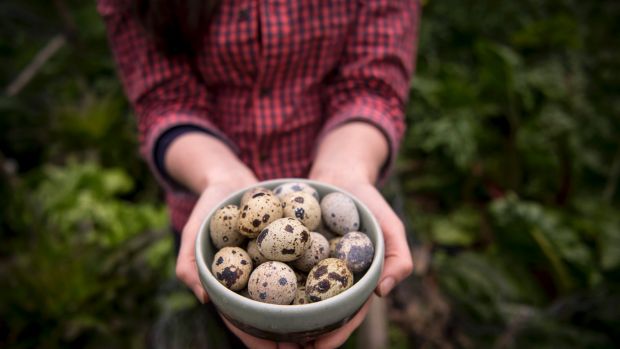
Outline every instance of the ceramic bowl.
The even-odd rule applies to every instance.
[[[272,340],[303,343],[341,326],[355,314],[372,294],[378,282],[382,270],[384,258],[384,241],[379,225],[367,207],[352,195],[336,187],[316,181],[291,178],[265,181],[232,194],[208,214],[201,226],[196,240],[196,261],[201,281],[211,300],[220,313],[238,327],[248,333],[258,337]],[[274,190],[277,186],[290,182],[305,182],[317,190],[321,198],[330,192],[339,191],[349,195],[355,203],[360,215],[361,231],[365,232],[374,244],[375,252],[373,260],[368,270],[362,275],[356,275],[356,283],[341,294],[319,302],[300,305],[280,305],[264,303],[252,300],[228,289],[218,282],[210,270],[214,255],[217,251],[210,241],[209,226],[210,219],[217,209],[229,204],[238,204],[242,195],[246,190],[256,187],[264,187]]]

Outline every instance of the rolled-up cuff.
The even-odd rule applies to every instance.
[[[190,131],[204,132],[218,139],[228,146],[234,153],[239,154],[239,149],[235,144],[210,121],[190,112],[175,112],[174,114],[166,118],[150,130],[146,136],[142,145],[141,150],[142,155],[147,162],[156,179],[165,190],[173,192],[177,194],[192,194],[189,190],[172,179],[166,172],[163,166],[163,157],[168,145],[170,145],[173,139],[165,138],[171,135],[175,138],[186,132],[178,133],[174,131],[180,128]],[[161,160],[159,157],[161,153]]]

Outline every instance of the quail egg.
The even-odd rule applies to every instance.
[[[268,261],[258,266],[252,273],[249,278],[248,287],[250,298],[260,302],[276,304],[290,304],[295,297],[297,289],[297,282],[295,274],[292,268],[283,263],[275,261]]]
[[[212,271],[218,281],[231,290],[236,291],[243,289],[247,285],[248,279],[252,270],[252,263],[250,257],[245,250],[239,247],[224,247],[215,254],[212,266]]]
[[[305,183],[301,182],[289,182],[291,183],[286,183],[279,186],[274,189],[275,195],[281,199],[287,195],[291,193],[298,192],[303,192],[311,194],[318,202],[319,198],[319,193],[311,186]]]
[[[258,249],[256,239],[253,239],[248,242],[247,249],[247,251],[251,258],[253,262],[254,267],[255,267],[269,260],[263,256]]]
[[[296,218],[302,222],[309,230],[315,230],[319,225],[321,221],[321,210],[319,202],[310,194],[303,192],[293,192],[295,193],[290,193],[281,199],[283,210],[283,217],[287,217]]]
[[[303,255],[309,244],[310,235],[306,227],[296,219],[290,218],[281,218],[268,225],[265,229],[263,229],[256,239],[259,251],[265,258],[276,261],[289,262],[299,258]]]
[[[242,244],[246,237],[238,232],[238,222],[239,210],[236,205],[228,205],[217,210],[211,219],[209,229],[211,240],[218,249],[229,246],[238,246]]]
[[[256,238],[261,231],[263,229],[272,222],[282,217],[282,209],[281,204],[278,198],[271,194],[262,192],[260,192],[251,196],[242,207],[238,221],[238,225],[240,233],[251,238]]]
[[[309,246],[301,257],[290,263],[295,268],[304,272],[307,272],[312,269],[312,267],[322,260],[329,257],[329,243],[326,238],[322,235],[315,232],[310,232],[310,242]]]
[[[354,273],[359,273],[365,271],[370,265],[373,259],[374,253],[374,247],[371,240],[366,234],[359,232],[349,232],[342,237],[336,246],[335,253],[335,257],[344,261],[345,261],[349,269]]]
[[[250,198],[256,194],[261,193],[273,195],[275,194],[270,190],[266,188],[262,187],[256,187],[245,191],[240,200],[240,207],[243,207],[247,202]]]
[[[330,239],[329,242],[329,249],[330,251],[329,256],[333,258],[336,258],[336,248],[339,241],[343,238],[341,237],[335,237],[337,238]]]
[[[306,294],[310,302],[316,302],[330,298],[339,294],[352,286],[353,282],[353,276],[351,272],[347,267],[345,262],[339,259],[333,258],[328,258],[321,261],[309,272],[306,284]]]
[[[292,304],[297,305],[301,305],[309,303],[309,302],[306,295],[305,286],[298,286],[296,294]]]
[[[332,192],[324,197],[321,201],[320,206],[322,214],[322,217],[326,225],[331,231],[340,235],[343,235],[350,231],[356,231],[359,229],[360,225],[359,213],[353,200],[345,194],[338,192]]]

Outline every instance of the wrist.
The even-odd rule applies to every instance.
[[[310,177],[327,181],[343,181],[360,183],[361,182],[374,184],[378,178],[379,172],[388,157],[389,149],[387,140],[381,131],[374,126],[366,122],[349,122],[331,131],[322,139],[317,151],[314,163],[310,172]]]
[[[218,139],[204,133],[189,133],[181,136],[174,140],[167,150],[165,157],[165,166],[171,177],[195,193],[201,193],[210,185],[218,183],[231,183],[238,182],[242,185],[255,179],[253,174],[249,168],[239,160],[230,148]]]
[[[309,175],[309,178],[329,183],[337,184],[341,186],[344,184],[357,184],[361,183],[368,184],[372,184],[375,182],[377,175],[375,171],[360,163],[351,163],[347,164],[339,163],[316,163],[312,168]]]

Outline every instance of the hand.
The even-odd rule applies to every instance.
[[[320,142],[312,169],[308,178],[332,184],[349,192],[365,204],[376,218],[383,232],[385,244],[385,264],[375,293],[379,296],[384,297],[400,282],[412,272],[413,266],[411,254],[407,243],[405,230],[403,224],[373,184],[376,180],[379,170],[385,162],[389,152],[389,146],[387,138],[374,126],[364,122],[350,122],[333,130]],[[359,312],[350,323],[319,339],[314,343],[318,346],[328,347],[341,345],[361,323],[367,312],[368,302],[366,308]]]
[[[183,230],[181,238],[181,243],[176,266],[176,276],[191,289],[202,304],[208,302],[208,296],[201,283],[198,274],[195,257],[195,242],[198,231],[202,222],[208,213],[217,205],[230,194],[235,191],[256,183],[256,179],[252,176],[238,178],[222,181],[213,181],[209,183],[206,189],[202,192]]]
[[[317,176],[310,178],[320,181],[332,184],[345,190],[351,193],[366,205],[376,218],[383,232],[385,244],[385,262],[382,274],[378,285],[375,291],[378,296],[385,297],[394,287],[411,273],[413,268],[411,253],[408,246],[404,226],[396,214],[375,187],[371,184],[363,180],[353,180],[348,176],[333,176],[327,177]]]
[[[249,168],[244,165],[227,146],[217,139],[200,132],[194,132],[185,134],[177,138],[169,147],[166,154],[165,165],[168,172],[175,180],[193,192],[199,194],[199,198],[182,232],[180,248],[176,266],[176,276],[192,290],[200,302],[204,303],[208,302],[208,295],[204,290],[199,279],[195,258],[195,240],[202,221],[211,210],[230,194],[235,191],[256,183],[257,179]]]

